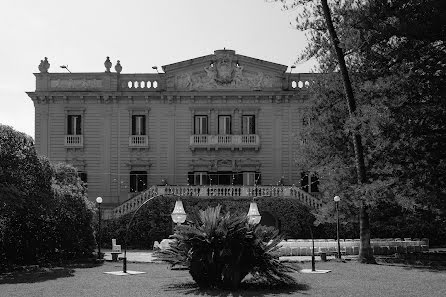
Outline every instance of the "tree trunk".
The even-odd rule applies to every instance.
[[[337,58],[339,63],[340,71],[342,75],[343,81],[348,107],[350,117],[355,117],[356,104],[351,83],[346,65],[342,48],[339,45],[339,41],[333,23],[329,7],[328,6],[327,0],[321,0],[322,7],[329,34],[336,52]],[[361,240],[360,249],[360,262],[365,263],[373,263],[374,261],[370,243],[370,232],[369,217],[367,212],[368,210],[365,204],[361,201],[360,214],[360,236]],[[362,143],[361,137],[358,133],[354,133],[353,137],[353,141],[358,184],[360,185],[366,182],[366,175]],[[367,261],[361,261],[361,255],[366,255]]]
[[[358,261],[362,263],[373,264],[377,264],[373,256],[373,251],[370,244],[370,229],[368,211],[367,206],[362,202],[360,209],[360,241],[359,256]]]

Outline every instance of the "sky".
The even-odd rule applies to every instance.
[[[0,63],[0,123],[11,126],[16,130],[34,137],[34,104],[25,92],[35,90],[35,77],[40,61],[46,56],[51,64],[49,72],[66,72],[60,65],[68,65],[70,72],[101,72],[105,70],[103,64],[107,55],[114,64],[119,59],[123,68],[122,73],[154,73],[152,66],[160,66],[211,54],[218,49],[231,49],[240,54],[289,66],[293,65],[306,44],[305,34],[293,28],[295,12],[288,12],[281,9],[280,3],[262,0],[109,0],[38,0],[0,0],[0,52],[2,59]],[[309,62],[297,65],[293,73],[308,72],[312,69],[314,63]]]

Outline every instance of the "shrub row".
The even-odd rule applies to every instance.
[[[310,230],[311,225],[314,238],[336,238],[336,224],[332,222],[326,222],[314,226],[315,218],[309,208],[292,198],[264,198],[256,199],[263,223],[265,218],[272,216],[278,220],[276,226],[286,239],[311,239]],[[411,215],[400,210],[396,210],[387,205],[371,208],[371,237],[390,238],[429,238],[431,245],[440,245],[445,243],[445,228],[440,228],[445,223],[428,217],[419,212]],[[175,197],[164,196],[150,201],[138,211],[128,232],[128,246],[132,248],[145,249],[152,248],[154,241],[159,241],[172,235],[174,224],[171,220],[170,215],[174,207]],[[189,219],[196,215],[199,210],[204,210],[209,206],[214,207],[220,204],[223,212],[247,214],[251,200],[247,198],[221,198],[185,197],[181,199]],[[102,232],[102,242],[105,247],[111,247],[111,239],[116,238],[119,244],[123,244],[127,226],[132,213],[117,219],[108,220],[104,222]],[[347,221],[341,221],[340,230],[340,239],[351,238],[359,238],[359,223],[357,219]]]
[[[154,242],[167,238],[173,233],[174,224],[171,219],[171,215],[176,199],[175,197],[163,196],[149,202],[139,210],[134,219],[127,235],[128,246],[132,248],[151,248]],[[283,198],[261,198],[256,200],[260,212],[262,217],[277,218],[277,226],[286,238],[310,238],[310,233],[309,226],[315,220],[308,208],[295,199]],[[222,212],[229,212],[233,214],[247,214],[251,200],[246,198],[224,198],[182,197],[182,201],[189,220],[198,214],[198,210],[205,210],[208,206],[213,207],[218,205],[222,205]],[[133,212],[122,217],[105,221],[102,229],[101,236],[104,246],[111,247],[111,238],[116,238],[119,244],[124,244],[124,237],[126,233],[126,228]]]

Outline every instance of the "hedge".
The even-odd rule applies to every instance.
[[[171,215],[176,199],[175,197],[165,196],[149,202],[140,209],[136,215],[129,230],[128,237],[128,248],[144,249],[151,248],[154,242],[167,238],[173,233],[174,224],[171,219]],[[308,208],[295,199],[287,198],[260,198],[256,200],[261,215],[268,212],[278,220],[278,226],[282,234],[287,238],[310,238],[309,226],[315,220]],[[202,210],[210,206],[222,205],[222,212],[238,213],[247,214],[251,200],[252,199],[244,198],[187,197],[183,197],[182,200],[188,219],[197,214],[198,210]],[[119,218],[105,221],[101,232],[102,244],[106,247],[111,247],[111,238],[116,238],[119,245],[124,243],[124,239],[127,225],[133,213],[131,213]],[[314,230],[322,229],[319,227]]]

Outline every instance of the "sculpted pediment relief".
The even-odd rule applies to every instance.
[[[181,67],[182,62],[175,64],[164,66],[167,76],[167,87],[172,89],[187,90],[238,89],[260,90],[264,89],[280,88],[283,73],[286,69],[286,66],[276,64],[247,57],[236,55],[234,51],[228,50],[215,51],[215,54],[201,58],[194,63],[194,60],[190,60],[186,67]]]

